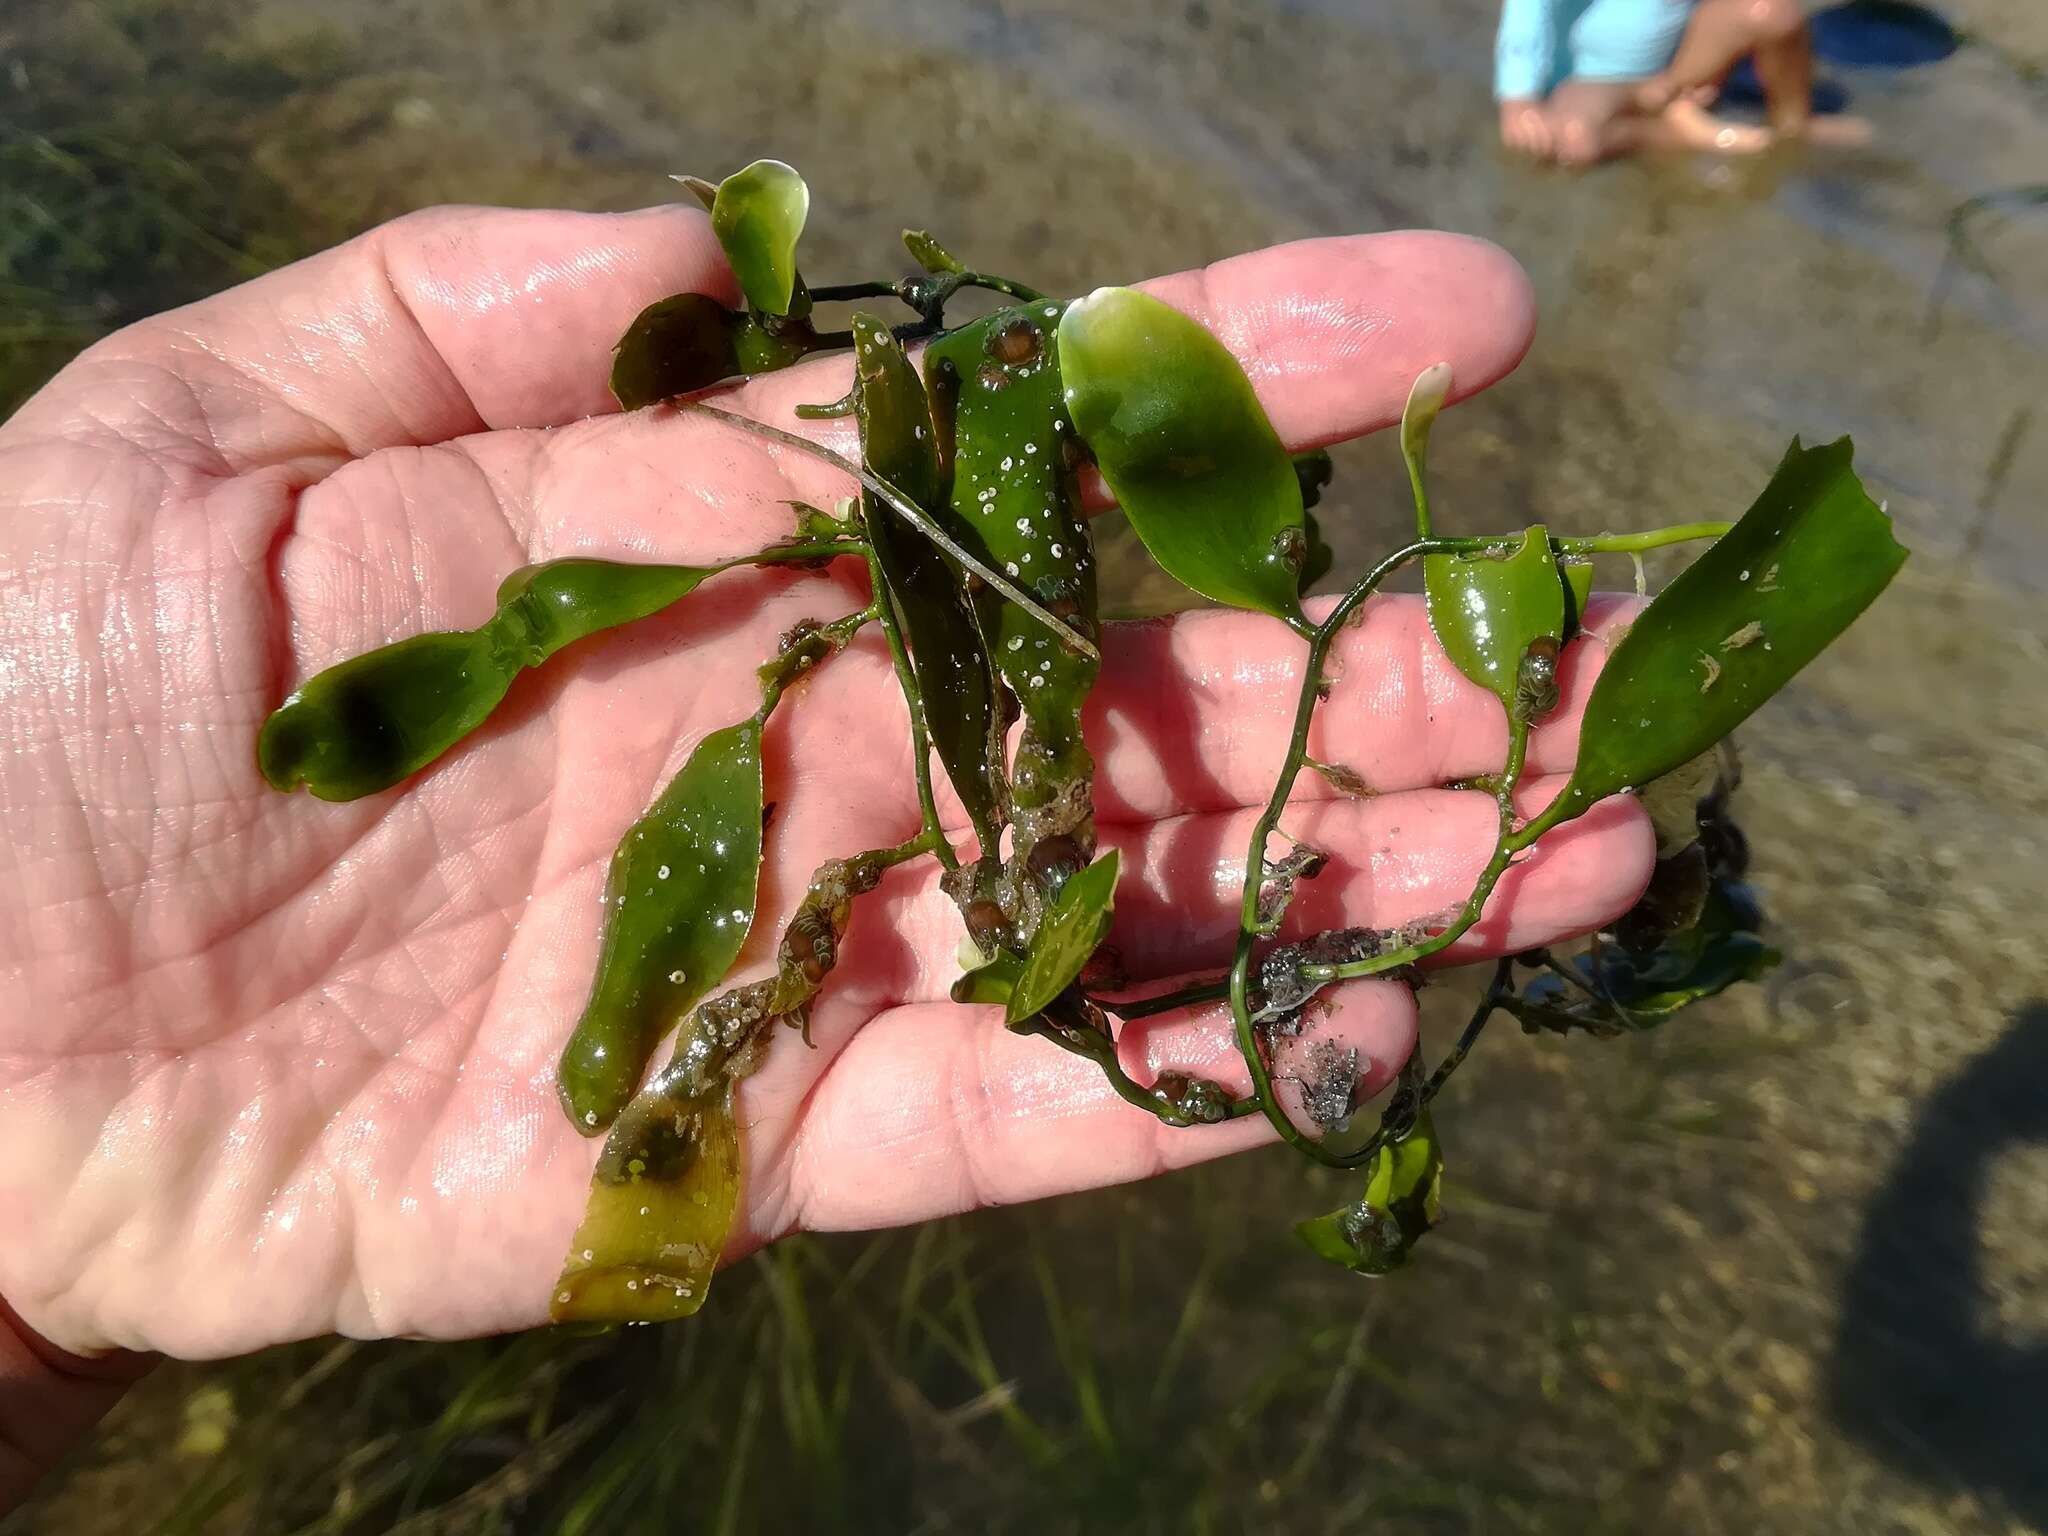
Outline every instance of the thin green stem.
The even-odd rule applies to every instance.
[[[1183,1008],[1227,999],[1230,991],[1227,977],[1195,984],[1153,997],[1129,1002],[1112,1002],[1091,996],[1090,1001],[1126,1022],[1149,1017]]]
[[[992,274],[967,271],[950,275],[958,279],[956,287],[972,287],[1000,293],[1024,303],[1043,302],[1046,296],[1041,292],[1024,284]]]
[[[877,556],[870,549],[867,561],[876,607],[898,682],[909,712],[913,761],[925,835],[935,839],[935,850],[942,865],[948,871],[958,868],[958,859],[948,839],[944,835],[936,805],[930,768],[931,742],[923,698]],[[991,846],[989,830],[978,825],[974,829],[984,848]]]
[[[997,292],[1026,303],[1043,301],[1044,295],[1022,284],[991,274],[960,270],[920,279],[850,283],[812,291],[813,300],[829,302],[891,296],[919,313],[918,321],[891,327],[891,335],[899,342],[919,341],[938,335],[944,328],[944,307],[960,289],[972,287]],[[801,420],[839,419],[854,412],[854,390],[827,404],[798,404],[793,413]],[[850,331],[817,334],[811,340],[811,351],[838,350],[853,345]]]
[[[842,302],[874,297],[902,297],[904,287],[898,280],[873,280],[862,282],[854,282],[813,288],[809,291],[814,302]]]
[[[1042,302],[1045,296],[1025,285],[992,275],[966,271],[938,274],[920,283],[910,283],[898,296],[909,306],[919,311],[921,318],[917,323],[894,327],[892,333],[899,342],[922,340],[939,335],[945,328],[944,307],[959,290],[970,287],[997,292],[1023,303]]]
[[[890,849],[873,851],[866,855],[884,868],[893,867],[927,852],[936,852],[947,847],[943,832],[928,826],[910,838]]]
[[[943,323],[943,307],[962,289],[975,288],[999,293],[1023,303],[1042,302],[1045,296],[1037,290],[1001,276],[968,270],[962,270],[935,275],[918,284],[913,284],[903,296],[905,302],[916,308],[935,329]]]
[[[1497,782],[1496,796],[1501,828],[1495,851],[1462,909],[1447,927],[1426,939],[1363,960],[1333,964],[1303,966],[1301,975],[1307,980],[1320,983],[1361,978],[1420,962],[1452,944],[1476,923],[1488,897],[1514,857],[1566,817],[1569,801],[1562,794],[1544,812],[1519,829],[1515,829],[1512,794],[1520,778],[1526,753],[1528,724],[1511,719],[1508,766]]]
[[[1051,1006],[1029,1025],[1030,1030],[1069,1052],[1095,1062],[1119,1097],[1170,1125],[1180,1129],[1203,1123],[1185,1114],[1130,1076],[1122,1067],[1115,1039],[1092,1025],[1081,1008],[1074,1005],[1070,995]],[[1254,1096],[1230,1101],[1222,1118],[1235,1119],[1258,1110],[1258,1101]]]
[[[1411,486],[1418,540],[1432,538],[1431,510],[1426,485],[1426,464],[1429,441],[1435,419],[1446,402],[1453,380],[1450,365],[1441,361],[1423,370],[1411,383],[1401,415],[1398,431],[1399,446]]]
[[[1512,957],[1502,957],[1496,964],[1492,979],[1456,1044],[1431,1075],[1421,1094],[1421,1103],[1424,1107],[1431,1102],[1466,1058],[1504,997],[1512,993]]]
[[[1259,1045],[1247,1000],[1251,962],[1258,929],[1258,894],[1264,882],[1266,847],[1302,767],[1328,649],[1352,614],[1390,575],[1412,559],[1455,550],[1466,541],[1438,541],[1423,538],[1387,556],[1349,590],[1312,634],[1287,754],[1270,799],[1254,827],[1247,854],[1238,933],[1229,980],[1229,995],[1237,1042],[1261,1110],[1280,1137],[1308,1157],[1337,1167],[1344,1164],[1293,1125],[1274,1095],[1271,1074]]]
[[[1623,535],[1605,534],[1582,537],[1553,539],[1553,547],[1562,555],[1575,556],[1599,553],[1635,553],[1678,543],[1707,539],[1718,539],[1735,525],[1727,522],[1694,522],[1640,533]]]
[[[1419,540],[1429,540],[1432,536],[1431,510],[1426,484],[1425,466],[1418,457],[1405,451],[1404,445],[1403,458],[1410,484],[1415,513],[1416,534]]]
[[[764,725],[788,688],[799,679],[808,675],[817,657],[800,646],[770,660],[760,668],[761,702],[754,717]],[[881,616],[879,602],[871,602],[868,607],[819,626],[813,633],[825,639],[828,656],[842,651],[858,630]]]
[[[1119,1096],[1127,1102],[1164,1120],[1173,1119],[1170,1109],[1122,1069],[1113,1039],[1083,1024],[1071,1028],[1050,1022],[1040,1027],[1043,1034],[1071,1052],[1095,1062]]]
[[[944,327],[944,306],[962,289],[975,288],[1002,294],[1021,303],[1043,302],[1045,295],[1027,285],[993,274],[963,269],[916,278],[848,283],[810,290],[816,302],[842,302],[866,298],[893,297],[920,314],[918,323],[893,328],[899,340],[911,340],[935,334]],[[838,342],[837,333],[822,340]]]

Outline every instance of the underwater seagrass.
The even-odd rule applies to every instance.
[[[561,1105],[580,1132],[606,1137],[552,1308],[557,1319],[654,1320],[697,1310],[732,1223],[743,1170],[733,1094],[784,1023],[801,1030],[836,961],[852,907],[894,865],[936,859],[967,936],[954,1001],[1002,1008],[1006,1027],[1092,1060],[1135,1112],[1181,1128],[1259,1114],[1302,1156],[1364,1173],[1358,1199],[1297,1229],[1314,1252],[1366,1275],[1397,1268],[1436,1219],[1443,1166],[1429,1106],[1498,1011],[1535,1030],[1609,1037],[1640,1031],[1775,964],[1727,802],[1736,774],[1728,734],[1839,635],[1882,591],[1906,556],[1852,470],[1850,443],[1792,448],[1739,520],[1579,538],[1536,527],[1473,535],[1436,533],[1425,480],[1428,434],[1452,382],[1443,364],[1414,380],[1399,435],[1415,506],[1415,536],[1356,579],[1318,623],[1299,595],[1328,562],[1310,511],[1330,469],[1326,454],[1288,455],[1235,359],[1203,326],[1156,299],[1119,287],[1067,302],[965,266],[926,233],[904,234],[919,275],[810,289],[795,264],[810,194],[792,168],[760,160],[719,184],[679,178],[704,203],[745,298],[741,310],[686,293],[643,310],[617,346],[610,386],[623,409],[673,405],[831,462],[860,487],[836,512],[798,506],[786,541],[708,568],[568,558],[511,572],[483,626],[406,638],[313,676],[264,723],[256,750],[269,784],[341,801],[393,788],[484,724],[517,677],[579,639],[658,613],[731,567],[859,560],[870,576],[867,607],[792,629],[759,669],[759,708],[703,740],[612,856],[596,977],[558,1068]],[[1289,627],[1306,648],[1288,751],[1248,846],[1235,941],[1208,981],[1130,1002],[1109,949],[1119,859],[1096,853],[1091,761],[1080,720],[1099,665],[1095,556],[1079,486],[1093,464],[1157,565],[1197,594]],[[1420,561],[1431,629],[1457,669],[1496,698],[1508,724],[1505,759],[1476,788],[1496,804],[1496,846],[1461,906],[1420,924],[1279,937],[1290,901],[1328,860],[1280,825],[1305,768],[1347,795],[1371,792],[1357,772],[1306,751],[1333,640],[1392,573]],[[1642,900],[1577,956],[1536,951],[1499,960],[1461,1039],[1432,1071],[1416,1044],[1368,1134],[1357,1054],[1330,1052],[1300,1089],[1307,1130],[1280,1103],[1275,1062],[1336,987],[1367,977],[1420,986],[1419,964],[1463,936],[1518,853],[1611,795],[1641,794],[1657,828],[1659,860]],[[772,975],[715,995],[752,930],[765,836],[762,731],[781,698],[872,623],[884,636],[907,707],[922,826],[907,842],[824,863],[781,933]],[[1587,700],[1576,762],[1560,795],[1526,821],[1514,810],[1531,729],[1559,704],[1556,667],[1589,599],[1593,556],[1706,544],[1615,644]],[[861,463],[716,406],[717,389],[829,350],[853,354],[851,392],[798,414],[855,418]],[[1176,1071],[1136,1082],[1115,1049],[1122,1022],[1227,998],[1251,1093]],[[857,312],[845,332],[816,329],[815,302],[898,301],[915,317],[897,324]],[[958,796],[972,842],[957,847],[939,820],[932,757]],[[946,306],[963,289],[994,291],[1008,306],[949,329]]]

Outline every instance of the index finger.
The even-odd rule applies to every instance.
[[[1518,364],[1534,332],[1529,282],[1514,259],[1486,241],[1434,231],[1313,239],[1261,250],[1141,285],[1216,331],[1244,367],[1280,437],[1294,452],[1354,437],[1396,422],[1415,374],[1437,361],[1451,364],[1457,399],[1492,384]],[[739,554],[787,532],[786,496],[825,506],[852,488],[842,471],[795,448],[765,443],[723,422],[659,407],[555,431],[537,445],[523,433],[471,439],[462,448],[483,469],[531,559],[569,548],[595,553],[608,544],[660,559],[702,560]],[[858,452],[851,419],[807,420],[794,416],[795,406],[839,399],[851,383],[851,360],[843,355],[820,357],[714,396],[716,407],[800,434],[852,459]],[[704,481],[708,466],[717,466],[717,487],[743,497],[722,496],[715,520],[679,489]]]
[[[1397,422],[1414,376],[1438,361],[1452,364],[1454,402],[1482,390],[1514,369],[1534,336],[1534,302],[1528,279],[1515,259],[1488,241],[1434,230],[1308,239],[1239,255],[1205,267],[1135,284],[1205,325],[1236,355],[1280,436],[1293,451],[1326,446]],[[721,404],[763,421],[795,429],[850,456],[857,449],[851,421],[799,421],[794,407],[837,399],[851,383],[850,361],[831,357],[756,379]]]

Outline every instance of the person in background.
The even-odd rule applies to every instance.
[[[1496,84],[1502,141],[1509,149],[1578,166],[1647,148],[1695,149],[1734,154],[1760,152],[1781,139],[1812,138],[1839,143],[1862,142],[1869,131],[1859,120],[1839,118],[1817,127],[1812,112],[1813,59],[1807,17],[1799,0],[1504,0],[1496,48]],[[1765,97],[1768,126],[1738,125],[1713,116],[1707,105],[1734,64],[1750,56]]]

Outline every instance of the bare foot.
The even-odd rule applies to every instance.
[[[1660,125],[1668,142],[1676,147],[1730,154],[1756,154],[1768,149],[1776,140],[1776,135],[1768,128],[1733,123],[1717,118],[1688,97],[1671,100],[1662,111]]]
[[[1782,137],[1798,139],[1821,146],[1841,148],[1858,148],[1870,144],[1874,137],[1873,125],[1866,119],[1853,116],[1831,114],[1812,117],[1796,128],[1778,130]]]

